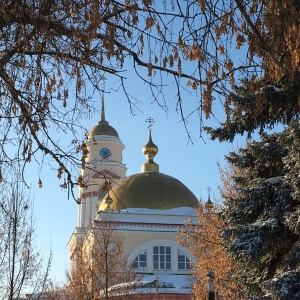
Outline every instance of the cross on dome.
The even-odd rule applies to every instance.
[[[154,118],[148,117],[150,118],[146,119],[146,121],[144,122],[149,123],[148,128],[149,131],[151,131],[152,127],[155,122],[153,119]]]

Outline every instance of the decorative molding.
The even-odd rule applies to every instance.
[[[112,224],[119,227],[120,226],[131,226],[146,227],[165,228],[184,228],[184,224],[173,224],[159,223],[141,222],[136,222],[112,221],[94,220],[95,224],[99,223],[106,224]]]

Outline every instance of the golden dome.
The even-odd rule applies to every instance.
[[[142,165],[142,172],[151,171],[158,172],[159,170],[159,165],[155,163],[153,159],[158,152],[158,147],[153,143],[152,139],[151,130],[149,130],[149,139],[146,145],[142,148],[144,154],[147,158],[147,162],[146,163]]]
[[[198,201],[194,194],[181,182],[177,179],[165,174],[157,172],[145,172],[143,173],[135,174],[124,179],[120,184],[113,187],[109,193],[111,199],[113,200],[110,206],[113,210],[117,210],[131,208],[167,209],[182,207],[190,207],[194,208],[198,206]],[[100,205],[99,210],[105,210],[107,206],[104,200]]]
[[[105,210],[108,211],[112,211],[111,204],[113,203],[113,199],[110,197],[109,192],[108,192],[103,200],[106,205],[106,206]]]
[[[151,132],[149,129],[149,139],[147,143],[143,148],[143,152],[146,157],[150,160],[152,161],[154,157],[158,152],[158,147],[153,143],[152,138]]]
[[[111,126],[109,124],[105,119],[104,97],[104,94],[102,94],[102,100],[101,115],[101,119],[97,124],[97,125],[92,128],[89,132],[88,134],[89,136],[106,135],[110,136],[119,137],[119,136],[116,130]]]

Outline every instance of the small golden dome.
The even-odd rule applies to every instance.
[[[104,202],[106,206],[105,210],[108,211],[112,211],[111,204],[113,203],[113,199],[110,197],[109,193],[109,191],[103,200],[103,202]]]
[[[210,211],[211,210],[214,208],[214,205],[210,198],[210,192],[211,188],[209,186],[208,189],[208,199],[205,203],[205,206],[206,210]]]
[[[198,207],[198,201],[194,194],[180,181],[175,178],[165,174],[157,172],[145,172],[143,173],[135,174],[124,179],[120,184],[115,186],[110,190],[109,194],[113,201],[110,207],[114,210],[118,210],[130,208],[168,209],[182,207],[190,207],[194,208]],[[103,200],[100,205],[99,210],[105,210],[107,206]]]
[[[153,159],[158,152],[158,147],[153,143],[152,138],[151,132],[149,129],[149,139],[147,143],[143,148],[143,151],[144,155],[149,159],[147,160],[153,160]]]
[[[205,206],[206,210],[210,211],[211,210],[214,208],[214,204],[213,203],[210,199],[210,197],[206,203],[205,201]]]
[[[150,171],[157,172],[159,171],[159,165],[155,163],[153,159],[158,152],[158,147],[153,143],[152,139],[151,130],[149,130],[149,139],[146,145],[142,148],[144,154],[147,158],[147,162],[146,163],[142,165],[142,172]]]

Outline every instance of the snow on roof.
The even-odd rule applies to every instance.
[[[112,287],[109,290],[110,293],[116,295],[122,294],[126,292],[130,294],[153,294],[157,293],[180,294],[192,294],[192,281],[190,275],[162,274],[150,274],[146,275],[143,275],[136,281],[119,284]]]

